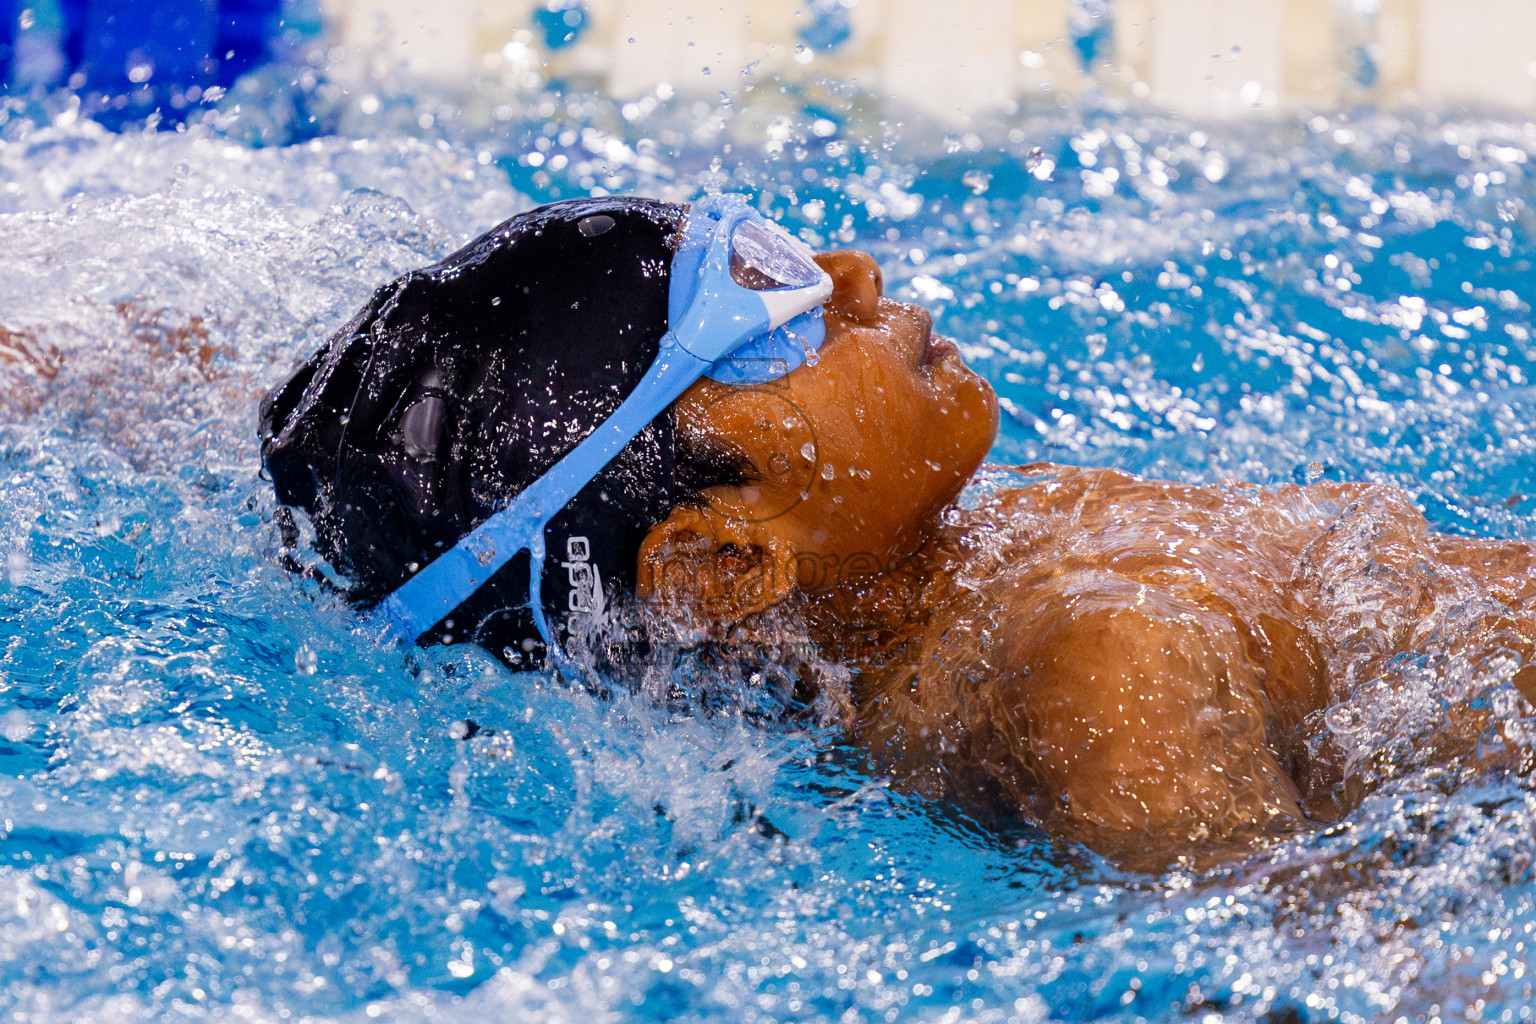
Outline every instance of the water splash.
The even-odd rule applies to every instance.
[[[834,87],[798,94],[763,84],[728,108],[661,94],[624,104],[581,94],[484,92],[462,104],[396,90],[339,98],[319,84],[170,132],[113,134],[67,115],[68,98],[9,108],[0,136],[0,402],[0,553],[0,793],[0,949],[6,1010],[40,1020],[592,1018],[913,1019],[1529,1020],[1535,892],[1527,850],[1536,808],[1522,780],[1453,775],[1414,761],[1342,823],[1221,866],[1190,863],[1157,878],[1124,872],[1023,826],[1003,832],[892,790],[824,723],[766,726],[745,713],[682,714],[646,696],[594,698],[457,647],[407,656],[381,645],[342,604],[279,569],[270,491],[256,473],[254,398],[352,313],[375,286],[534,203],[603,189],[684,199],[705,188],[743,188],[814,245],[870,248],[895,294],[924,299],[998,389],[1008,416],[995,456],[1110,465],[1183,480],[1283,482],[1317,473],[1405,484],[1439,529],[1498,536],[1531,535],[1530,162],[1536,127],[1470,117],[1368,115],[1202,128],[1144,111],[1051,106],[956,132],[872,111],[865,97]],[[1393,705],[1343,706],[1323,727],[1366,750],[1400,750],[1404,719],[1432,714],[1448,687],[1509,703],[1498,664],[1423,663]],[[323,110],[332,134],[291,145],[294,111]],[[1530,745],[1519,715],[1501,741]]]

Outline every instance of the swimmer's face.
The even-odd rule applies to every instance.
[[[701,379],[673,405],[681,443],[714,451],[738,463],[744,483],[708,489],[705,509],[681,509],[651,533],[642,552],[641,593],[663,589],[654,577],[657,566],[716,553],[732,564],[712,567],[717,579],[743,567],[758,574],[759,596],[712,609],[720,615],[751,611],[782,598],[809,569],[823,579],[870,572],[917,547],[939,511],[952,502],[989,450],[998,427],[997,401],[989,385],[964,365],[953,342],[933,335],[928,311],[883,297],[880,270],[869,254],[847,250],[817,257],[835,284],[825,311],[826,336],[816,362],[800,366],[780,380],[757,386],[726,385]]]

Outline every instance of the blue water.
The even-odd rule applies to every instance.
[[[254,437],[254,400],[390,277],[439,257],[514,211],[596,189],[684,199],[707,187],[746,189],[816,245],[868,247],[895,294],[927,303],[1005,400],[996,461],[1048,458],[1193,481],[1365,478],[1401,483],[1444,531],[1532,537],[1536,352],[1531,329],[1535,125],[1483,117],[1371,114],[1212,125],[1087,103],[1027,111],[957,131],[872,113],[865,98],[831,89],[786,95],[766,86],[727,105],[482,90],[463,103],[268,79],[174,131],[110,133],[78,117],[68,96],[12,102],[0,131],[0,677],[0,1005],[8,1020],[1266,1021],[1531,1020],[1536,801],[1526,780],[1409,766],[1347,819],[1225,862],[1133,873],[1023,825],[1001,831],[892,790],[845,746],[835,720],[838,666],[822,665],[826,705],[785,720],[761,713],[753,684],[685,668],[657,683],[685,697],[593,696],[458,647],[411,653],[385,647],[348,608],[282,571]],[[1462,664],[1457,685],[1517,716],[1525,711],[1496,672]],[[1375,725],[1378,745],[1438,712],[1432,696]],[[1536,720],[1521,719],[1488,742],[1536,743]]]

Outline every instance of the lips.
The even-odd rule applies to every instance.
[[[901,348],[906,349],[906,358],[912,359],[916,369],[926,370],[949,358],[958,356],[958,348],[951,339],[934,335],[932,315],[928,310],[915,304],[896,303],[882,299],[882,306],[891,313],[899,313],[891,322],[901,322],[894,332],[902,341]]]
[[[942,336],[937,336],[932,333],[932,317],[923,309],[923,345],[919,362],[919,367],[930,367],[947,358],[958,355],[958,349],[954,341]]]

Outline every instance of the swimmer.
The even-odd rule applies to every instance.
[[[791,608],[824,654],[852,667],[853,732],[902,787],[991,815],[1021,816],[1104,849],[1135,849],[1158,837],[1177,843],[1272,832],[1343,814],[1368,784],[1418,761],[1521,769],[1519,753],[1485,740],[1496,723],[1487,702],[1444,695],[1445,715],[1401,763],[1344,749],[1322,719],[1331,709],[1392,700],[1423,656],[1498,665],[1525,698],[1536,700],[1536,548],[1435,534],[1404,493],[1388,486],[1324,482],[1273,489],[1160,483],[1109,470],[1033,465],[970,509],[955,502],[988,453],[999,425],[996,397],[919,307],[886,299],[875,260],[852,250],[814,256],[737,197],[713,196],[686,207],[629,198],[565,201],[513,218],[439,264],[393,282],[262,404],[263,455],[281,503],[308,513],[318,550],[343,577],[350,596],[407,639],[478,642],[517,669],[546,665],[579,674],[580,641],[635,603],[699,635],[769,640],[763,614]]]

